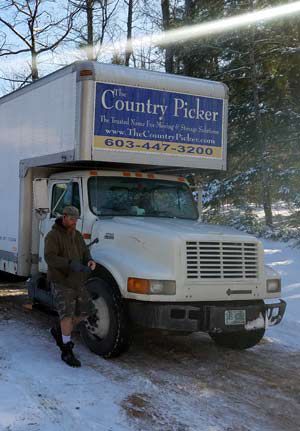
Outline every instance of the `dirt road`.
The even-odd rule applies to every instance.
[[[91,380],[105,376],[106,381],[102,385],[102,398],[97,411],[101,411],[104,403],[115,403],[120,418],[108,426],[99,427],[103,413],[90,420],[88,429],[96,429],[117,430],[145,430],[188,431],[192,430],[227,431],[273,431],[277,430],[296,431],[300,429],[300,352],[281,345],[267,336],[258,346],[247,351],[235,352],[217,347],[206,334],[195,334],[185,337],[173,336],[148,332],[139,332],[135,334],[133,344],[129,352],[117,359],[107,361],[92,354],[77,340],[79,354],[85,371]],[[42,344],[53,353],[53,363],[55,368],[56,350],[47,331],[55,317],[41,310],[25,311],[22,305],[26,300],[26,293],[21,286],[3,285],[0,291],[0,331],[4,331],[11,326],[15,335],[19,329],[33,336],[36,344]],[[51,406],[51,393],[47,393],[45,382],[41,383],[41,376],[36,376],[34,384],[40,387],[41,394],[45,393],[45,403]],[[65,419],[58,422],[57,429],[64,429]],[[10,356],[9,348],[5,344],[6,357]],[[23,428],[3,428],[14,431]],[[72,424],[71,416],[67,423]],[[115,392],[111,395],[112,387]]]

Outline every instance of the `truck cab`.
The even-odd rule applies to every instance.
[[[248,348],[258,343],[263,336],[268,324],[278,324],[284,313],[285,303],[281,300],[266,305],[265,300],[278,298],[281,287],[279,275],[270,268],[265,267],[262,244],[254,237],[224,226],[204,224],[200,221],[197,207],[187,181],[182,177],[143,172],[96,169],[56,173],[44,180],[47,188],[49,207],[39,226],[39,276],[32,279],[30,290],[32,298],[39,301],[45,293],[46,281],[42,290],[40,281],[48,271],[44,256],[44,239],[66,205],[75,205],[81,214],[77,227],[90,247],[92,256],[98,265],[86,284],[95,304],[95,312],[81,328],[83,338],[92,351],[106,357],[115,356],[127,348],[129,340],[129,325],[133,323],[141,326],[185,333],[201,331],[208,332],[216,343],[233,348]]]

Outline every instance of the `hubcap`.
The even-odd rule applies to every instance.
[[[89,332],[95,336],[102,339],[108,334],[110,325],[110,320],[109,309],[105,301],[101,296],[93,301],[96,313],[86,321],[86,326]]]

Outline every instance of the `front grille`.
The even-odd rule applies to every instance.
[[[188,241],[186,244],[186,273],[187,279],[253,279],[257,278],[258,270],[258,252],[256,243],[244,242],[208,242]]]

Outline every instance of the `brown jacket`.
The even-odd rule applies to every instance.
[[[90,253],[80,232],[77,230],[71,233],[62,225],[62,219],[58,218],[54,224],[51,231],[47,235],[45,239],[45,259],[48,265],[48,280],[50,281],[59,283],[69,288],[80,288],[87,279],[87,274],[85,273],[72,272],[70,269],[70,261],[74,260],[83,264],[86,265],[91,258]]]

